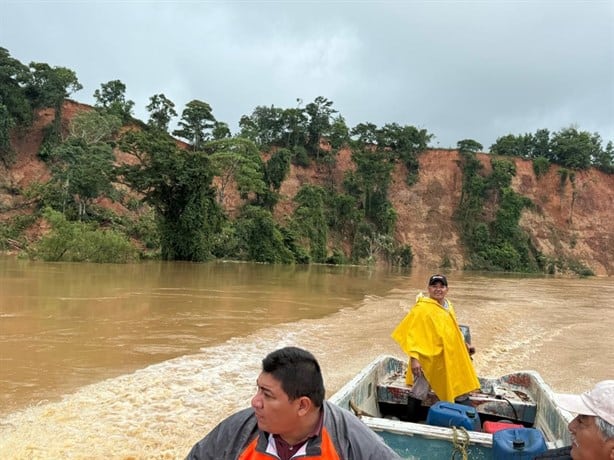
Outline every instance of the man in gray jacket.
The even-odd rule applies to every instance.
[[[269,460],[276,458],[283,460],[294,458],[337,460],[396,460],[401,458],[385,444],[381,438],[351,413],[324,400],[325,391],[319,363],[310,352],[296,347],[287,347],[272,352],[263,359],[261,372],[257,379],[257,391],[251,402],[251,408],[235,413],[223,421],[193,447],[186,459],[191,460]]]

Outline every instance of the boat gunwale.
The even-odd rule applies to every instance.
[[[547,430],[544,434],[549,449],[561,447],[570,444],[570,436],[566,429],[566,424],[572,419],[571,414],[567,414],[556,406],[553,391],[536,370],[521,370],[496,377],[480,377],[480,385],[493,385],[499,382],[512,380],[522,375],[528,376],[535,394],[539,393],[540,403],[551,406],[564,424],[565,428],[559,427],[562,437],[551,431],[547,422],[539,417],[540,410],[536,419],[536,427]],[[359,416],[364,423],[375,431],[382,431],[405,436],[417,436],[429,439],[435,439],[449,441],[459,436],[459,429],[455,428],[435,426],[374,416],[365,412]],[[368,379],[379,378],[382,370],[389,363],[406,365],[405,361],[399,357],[383,354],[373,360],[329,398],[329,401],[351,411],[351,395]],[[470,444],[492,447],[493,434],[483,432],[462,430],[467,436]],[[510,387],[527,388],[510,382]]]

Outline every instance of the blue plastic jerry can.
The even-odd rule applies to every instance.
[[[532,428],[511,428],[498,431],[493,434],[493,460],[531,460],[536,456],[546,451],[547,449],[546,443],[542,433],[538,429]]]
[[[446,427],[463,427],[468,430],[473,431],[481,431],[481,424],[479,416],[475,408],[470,406],[442,401],[438,401],[429,408],[427,419],[427,424]]]

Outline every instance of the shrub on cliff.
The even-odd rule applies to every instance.
[[[94,225],[81,222],[68,222],[62,213],[47,208],[43,214],[51,226],[51,231],[42,237],[39,241],[30,251],[31,256],[47,261],[93,262],[98,263],[123,263],[137,259],[137,250],[123,234],[111,229],[101,230]]]

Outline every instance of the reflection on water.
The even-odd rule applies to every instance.
[[[183,458],[190,446],[227,414],[248,404],[263,355],[288,343],[311,349],[321,362],[330,394],[379,353],[401,354],[389,335],[425,282],[428,273],[413,273],[407,276],[358,268],[294,267],[245,264],[148,264],[120,266],[33,263],[0,258],[0,392],[4,398],[0,407],[0,458]],[[517,369],[536,369],[556,391],[581,391],[600,379],[613,378],[614,351],[608,339],[614,326],[614,306],[607,301],[614,295],[612,279],[553,279],[459,273],[451,275],[449,298],[454,301],[460,321],[471,325],[474,345],[479,349],[474,362],[481,375],[497,375]]]

